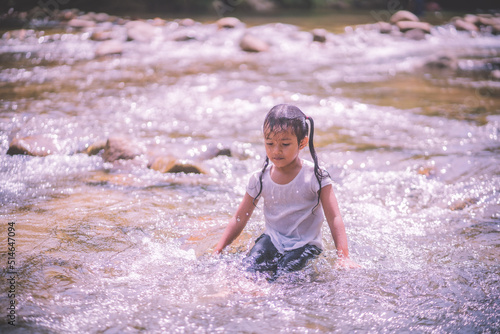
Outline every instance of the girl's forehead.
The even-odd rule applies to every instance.
[[[268,129],[264,129],[264,137],[267,139],[279,140],[288,139],[292,139],[296,137],[294,133],[292,128],[288,127],[289,128],[285,128],[273,129],[275,130],[271,131]]]

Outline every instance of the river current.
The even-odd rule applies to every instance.
[[[489,76],[490,71],[499,70],[500,36],[459,31],[449,24],[438,25],[421,41],[354,26],[329,34],[325,43],[313,42],[310,31],[294,25],[278,23],[223,29],[210,22],[185,26],[174,20],[155,26],[155,35],[150,41],[126,41],[126,26],[102,24],[121,44],[121,54],[98,57],[96,51],[101,42],[92,40],[90,31],[30,30],[0,39],[0,288],[0,331],[7,333],[182,333],[492,333],[500,331],[500,114],[500,84]],[[351,258],[363,267],[352,270],[337,269],[333,240],[325,224],[323,254],[302,272],[290,274],[273,283],[246,276],[239,263],[263,228],[263,214],[259,206],[239,239],[219,258],[210,253],[245,192],[249,173],[260,168],[265,154],[261,129],[265,113],[279,102],[295,104],[316,121],[315,141],[320,161],[331,174],[347,230]],[[102,156],[83,153],[89,146],[115,136],[125,137],[147,152],[129,160],[105,161]],[[7,155],[14,138],[39,138],[55,147],[47,156]],[[169,156],[198,165],[205,173],[165,173],[149,168],[153,155]],[[242,52],[238,42],[246,30],[269,43],[269,51],[257,53]],[[8,267],[8,235],[15,241],[15,265]],[[9,304],[15,300],[16,327],[8,324]],[[6,283],[15,271],[15,286]],[[429,66],[443,60],[451,66]],[[301,157],[311,159],[306,148]],[[13,286],[16,298],[8,297]]]

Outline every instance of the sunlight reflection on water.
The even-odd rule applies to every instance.
[[[322,45],[311,44],[310,34],[290,25],[266,25],[251,28],[254,33],[268,39],[273,46],[268,53],[252,54],[240,52],[237,42],[243,31],[218,31],[213,25],[195,25],[200,39],[181,42],[161,38],[151,43],[124,42],[122,55],[94,59],[96,44],[87,33],[63,34],[32,32],[23,40],[2,38],[0,47],[5,64],[0,67],[3,99],[0,108],[0,196],[2,222],[17,222],[19,330],[55,333],[106,332],[353,332],[494,332],[500,328],[498,279],[499,211],[498,135],[497,98],[489,95],[493,106],[464,117],[456,114],[457,105],[464,107],[466,98],[477,93],[459,76],[445,88],[419,77],[419,68],[429,55],[440,53],[443,48],[464,57],[471,54],[499,55],[498,36],[468,36],[444,28],[433,31],[426,40],[416,42],[354,29],[332,36],[333,42]],[[263,214],[259,206],[241,237],[219,258],[209,254],[245,192],[248,173],[261,168],[264,152],[260,125],[269,107],[282,102],[295,103],[315,119],[317,125],[315,141],[320,159],[332,176],[346,225],[351,255],[364,269],[347,271],[335,269],[335,249],[328,229],[323,229],[324,253],[306,269],[270,284],[262,277],[249,277],[240,267],[241,259],[263,229]],[[87,147],[115,135],[126,135],[147,152],[128,161],[105,162],[101,154],[89,155],[82,153]],[[155,155],[176,157],[201,165],[207,174],[160,173],[148,167]],[[43,157],[5,155],[13,138],[32,137],[57,149],[57,153]],[[442,108],[437,112],[417,106],[402,108],[397,96],[411,90],[410,104],[430,103]],[[123,27],[117,25],[115,33],[125,39]],[[5,223],[0,228],[2,240],[6,234]],[[410,83],[396,90],[399,80]],[[172,26],[161,30],[170,37]],[[213,155],[218,148],[226,154]]]

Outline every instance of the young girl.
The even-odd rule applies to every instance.
[[[308,260],[315,258],[321,253],[322,241],[321,227],[325,216],[331,231],[339,259],[339,264],[344,267],[358,267],[358,265],[349,259],[346,233],[332,185],[332,181],[327,172],[319,167],[318,160],[313,144],[314,124],[312,118],[306,117],[300,109],[291,105],[281,104],[272,108],[266,116],[263,127],[266,153],[264,168],[252,175],[242,202],[226,228],[214,251],[218,254],[242,232],[260,198],[264,199],[265,233],[256,239],[255,244],[243,262],[249,271],[267,272],[271,273],[270,280],[274,280],[283,273],[299,270],[305,267]],[[308,145],[314,163],[299,158],[299,151]]]

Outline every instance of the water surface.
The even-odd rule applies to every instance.
[[[87,31],[27,31],[25,36],[0,39],[0,241],[6,250],[9,221],[16,223],[17,327],[9,326],[2,314],[1,331],[23,333],[135,333],[346,332],[491,333],[500,330],[500,250],[499,85],[488,74],[499,66],[500,38],[486,33],[469,35],[443,23],[421,42],[351,27],[331,34],[326,44],[312,42],[309,25],[254,23],[246,28],[272,45],[267,53],[244,53],[238,45],[245,28],[219,30],[209,21],[185,28],[169,20],[150,43],[127,41],[124,25],[105,25],[123,44],[122,55],[95,57],[97,43]],[[316,121],[316,147],[322,163],[331,174],[346,225],[352,259],[364,267],[356,271],[335,268],[336,255],[328,227],[323,227],[325,252],[303,272],[286,276],[274,283],[248,277],[239,269],[240,260],[263,229],[262,212],[258,207],[241,237],[220,258],[209,255],[245,192],[248,174],[262,166],[264,154],[261,126],[266,112],[279,102],[296,104]],[[99,155],[81,153],[90,145],[113,136],[124,136],[148,152],[132,160],[107,162]],[[11,139],[37,136],[54,143],[57,153],[42,157],[6,155]],[[162,173],[148,168],[153,156],[172,156],[199,164],[207,174]],[[452,54],[458,67],[449,71],[430,70],[424,66],[436,57]],[[195,39],[175,42],[171,35],[188,28]],[[8,286],[2,283],[0,299],[6,316]],[[6,251],[1,254],[3,282],[8,276]],[[218,148],[231,151],[230,156],[209,154]],[[302,158],[310,159],[307,149]]]

